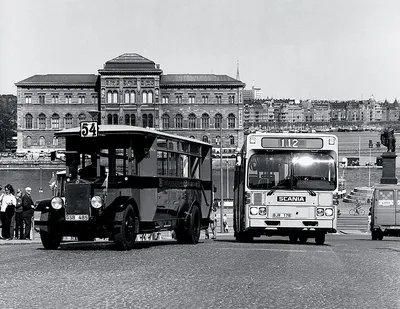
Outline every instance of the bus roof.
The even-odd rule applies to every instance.
[[[256,132],[254,133],[250,133],[245,137],[247,138],[250,136],[266,136],[275,137],[279,136],[296,137],[306,137],[311,138],[328,137],[333,137],[337,138],[338,137],[334,134],[316,133],[289,133],[279,132],[280,133],[273,132]]]
[[[113,135],[145,135],[154,137],[158,137],[157,136],[166,138],[183,140],[191,143],[200,144],[205,146],[212,147],[211,144],[195,139],[181,136],[167,133],[160,131],[136,126],[124,125],[99,125],[98,132],[99,130],[99,134],[108,136]],[[55,132],[56,137],[67,137],[80,136],[80,127],[73,127],[75,128],[65,129]]]

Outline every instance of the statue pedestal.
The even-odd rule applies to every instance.
[[[393,152],[385,152],[387,153],[382,153],[382,177],[380,183],[383,184],[397,184],[396,171],[396,159],[397,155]]]

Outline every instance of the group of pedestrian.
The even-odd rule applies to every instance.
[[[0,238],[5,240],[18,239],[31,239],[31,235],[32,218],[34,214],[34,204],[31,195],[32,189],[26,186],[24,194],[19,188],[16,193],[11,184],[7,184],[4,188],[4,192],[0,196],[0,204],[1,234]],[[0,185],[0,192],[2,189]]]

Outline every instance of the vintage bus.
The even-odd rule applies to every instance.
[[[167,230],[175,232],[175,237],[179,243],[197,244],[199,240],[201,229],[208,228],[212,199],[212,178],[211,145],[191,138],[187,138],[139,127],[120,125],[99,125],[94,122],[82,122],[80,127],[62,130],[54,134],[65,139],[65,155],[66,171],[58,175],[53,199],[40,201],[35,211],[40,211],[40,219],[34,221],[39,229],[42,243],[45,249],[57,249],[65,235],[86,241],[98,238],[107,238],[113,240],[119,250],[132,250],[137,235]]]
[[[290,242],[295,243],[299,240],[302,244],[307,242],[308,238],[315,238],[316,244],[324,244],[326,233],[335,233],[337,228],[338,150],[338,140],[335,135],[306,133],[253,133],[248,135],[242,148],[237,157],[234,180],[234,201],[233,208],[235,237],[237,241],[248,242],[262,235],[273,236],[271,235],[289,236]]]

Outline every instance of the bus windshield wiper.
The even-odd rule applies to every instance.
[[[270,191],[267,194],[267,196],[269,196],[273,194],[276,190],[277,188],[278,190],[279,186],[281,186],[283,182],[287,181],[289,179],[284,179],[282,180],[272,187]]]
[[[302,184],[307,191],[311,196],[316,196],[316,194],[303,180],[302,183]],[[297,176],[293,174],[292,176],[298,181],[302,180],[301,179]]]

